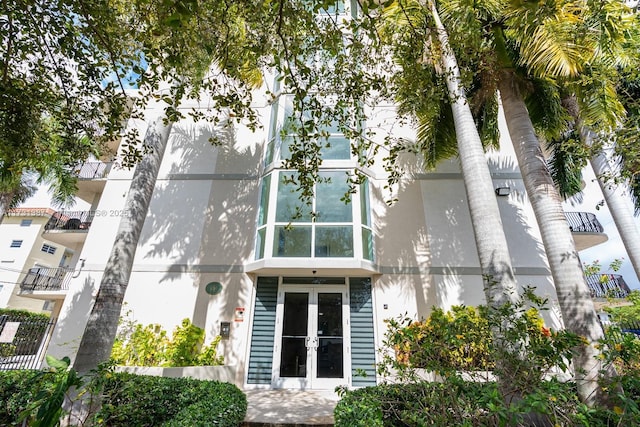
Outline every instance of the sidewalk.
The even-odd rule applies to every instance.
[[[245,390],[248,402],[247,414],[243,426],[250,427],[278,427],[282,426],[293,427],[301,427],[312,426],[317,427],[334,426],[333,411],[339,399],[335,392],[329,390],[325,391],[262,390]]]

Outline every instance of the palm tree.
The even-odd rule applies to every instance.
[[[624,246],[627,254],[637,276],[640,277],[640,232],[636,225],[632,214],[624,199],[623,188],[624,183],[617,183],[612,178],[614,174],[608,159],[604,151],[598,151],[591,156],[590,162],[593,169],[606,202]]]
[[[435,125],[423,117],[420,110],[416,111],[416,103],[429,104],[424,100],[413,103],[413,99],[399,99],[400,103],[417,116],[421,123],[418,134],[418,144],[422,149],[428,164],[434,164],[442,157],[457,153],[459,159],[465,187],[478,255],[483,276],[485,293],[488,304],[496,308],[508,303],[513,303],[517,298],[517,287],[492,181],[483,146],[461,79],[460,72],[455,55],[449,44],[447,32],[441,22],[437,8],[433,1],[419,1],[393,5],[385,11],[385,17],[390,20],[391,29],[382,27],[382,31],[397,32],[396,24],[407,26],[411,37],[415,37],[423,49],[419,56],[433,58],[431,65],[435,68],[437,74],[432,77],[444,79],[448,101],[443,107],[452,109],[450,117],[454,123],[456,150],[446,146],[455,140],[445,136],[443,130],[448,124],[443,123],[441,114],[450,115],[440,109],[434,119],[439,124]],[[445,147],[436,148],[438,152],[434,153],[432,144],[427,143],[437,137],[449,139],[438,143],[444,143]],[[435,31],[424,27],[424,22],[432,22],[435,26]],[[431,81],[424,81],[420,83],[424,87],[431,85]],[[415,95],[420,98],[420,92]]]
[[[116,237],[100,283],[99,289],[73,365],[76,370],[83,373],[88,372],[100,363],[109,359],[116,334],[125,293],[128,284],[139,239],[150,204],[158,173],[172,127],[172,122],[165,123],[166,118],[160,117],[148,126],[144,142],[150,149],[135,169],[125,204],[126,215],[122,217]]]
[[[517,84],[514,71],[504,70],[499,83],[500,94],[509,131],[525,186],[537,220],[546,254],[549,263],[565,325],[568,330],[586,338],[588,342],[580,346],[574,360],[578,390],[582,401],[589,404],[594,404],[599,390],[597,383],[600,372],[603,368],[599,355],[600,351],[596,346],[603,334],[583,271],[573,238],[565,217],[560,196],[554,185],[527,109]]]
[[[431,1],[425,5],[433,19],[441,51],[441,62],[446,83],[455,126],[458,151],[474,232],[482,272],[485,279],[485,290],[488,303],[496,308],[510,302],[514,303],[517,298],[517,288],[507,244],[490,173],[481,140],[463,87],[456,58],[449,44],[447,33],[441,21],[435,3]]]
[[[530,2],[504,3],[487,0],[469,6],[467,2],[453,0],[444,2],[445,19],[450,28],[466,28],[470,19],[478,22],[474,28],[481,31],[470,39],[481,37],[493,52],[496,79],[510,135],[527,192],[539,226],[566,328],[570,331],[585,337],[589,344],[581,345],[574,360],[579,396],[586,403],[592,405],[600,398],[597,382],[602,365],[596,343],[604,335],[598,321],[571,233],[562,210],[561,199],[552,181],[542,150],[523,97],[522,88],[535,78],[553,83],[560,79],[571,79],[578,75],[587,50],[584,45],[574,42],[579,23],[583,25],[586,14],[570,3],[559,2],[551,4]]]

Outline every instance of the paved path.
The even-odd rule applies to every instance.
[[[270,426],[274,427],[279,426],[296,426],[300,427],[307,426],[332,426],[334,422],[333,411],[339,399],[334,391],[302,391],[280,390],[245,390],[248,402],[247,414],[244,425],[254,427]]]

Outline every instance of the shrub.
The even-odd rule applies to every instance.
[[[531,288],[526,288],[522,298],[518,302],[506,304],[498,308],[455,306],[448,313],[437,307],[427,320],[417,321],[407,318],[399,320],[386,320],[389,326],[383,344],[391,351],[386,353],[378,371],[384,375],[393,372],[406,379],[415,378],[415,368],[422,368],[445,377],[460,376],[461,371],[479,371],[492,370],[501,381],[502,391],[505,395],[526,393],[535,388],[539,382],[549,374],[557,370],[567,371],[575,347],[582,342],[582,338],[565,330],[555,331],[545,327],[538,311],[545,309],[546,301],[536,297]],[[491,330],[501,338],[501,343],[496,343]]]
[[[227,427],[236,427],[243,421],[246,413],[247,405],[246,399],[243,393],[237,388],[234,393],[224,394],[220,394],[212,398],[201,400],[186,407],[168,422],[164,423],[162,427],[208,427],[212,426]]]
[[[40,375],[40,371],[30,370],[19,370],[15,371],[0,371],[0,425],[8,427],[19,426],[23,425],[18,420],[21,412],[27,407],[29,403],[33,402],[38,394],[52,385],[54,380],[54,374]]]
[[[341,399],[335,410],[336,426],[392,426],[417,425],[504,426],[539,425],[578,426],[640,425],[640,411],[638,404],[640,385],[640,341],[629,335],[615,341],[602,341],[604,367],[615,362],[623,375],[601,383],[603,390],[608,390],[610,397],[607,408],[590,408],[580,402],[574,383],[563,383],[554,377],[544,380],[556,369],[567,371],[574,350],[585,339],[566,331],[554,331],[545,327],[538,313],[545,308],[546,301],[537,297],[531,288],[527,288],[519,301],[498,307],[455,307],[449,314],[436,308],[430,318],[417,322],[410,319],[390,320],[384,343],[386,347],[379,372],[392,374],[404,383],[378,386],[354,391],[341,390]],[[499,382],[465,382],[460,370],[492,369]],[[439,373],[442,383],[426,383],[418,380],[416,368],[422,368]]]
[[[466,382],[451,376],[442,383],[384,384],[352,391],[341,390],[341,398],[334,411],[335,427],[424,426],[527,426],[531,425],[576,426],[580,425],[594,427],[621,425],[638,425],[640,419],[637,412],[620,414],[618,410],[592,410],[579,403],[574,385],[553,380],[540,382],[539,386],[517,400],[505,402],[500,393],[496,383],[480,383]]]
[[[131,374],[109,372],[102,381],[103,393],[102,407],[95,418],[98,422],[111,427],[146,426],[159,426],[165,424],[171,426],[206,425],[238,425],[245,416],[247,404],[245,395],[233,384],[211,381],[203,381],[187,378],[168,378],[148,376],[139,376]],[[212,420],[218,420],[219,424],[212,424]],[[187,409],[192,408],[192,413]]]
[[[183,319],[182,323],[173,332],[171,339],[169,339],[166,332],[158,324],[144,326],[128,320],[123,321],[124,327],[120,330],[113,347],[111,358],[115,364],[127,366],[163,366],[170,367],[216,365],[224,365],[224,358],[216,353],[221,336],[217,336],[210,345],[203,347],[205,335],[204,330],[192,324],[189,319]]]

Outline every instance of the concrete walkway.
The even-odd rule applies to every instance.
[[[281,390],[244,390],[248,401],[247,415],[243,426],[250,427],[271,427],[290,426],[302,427],[311,426],[316,427],[334,425],[333,411],[339,399],[334,391],[303,391]]]

